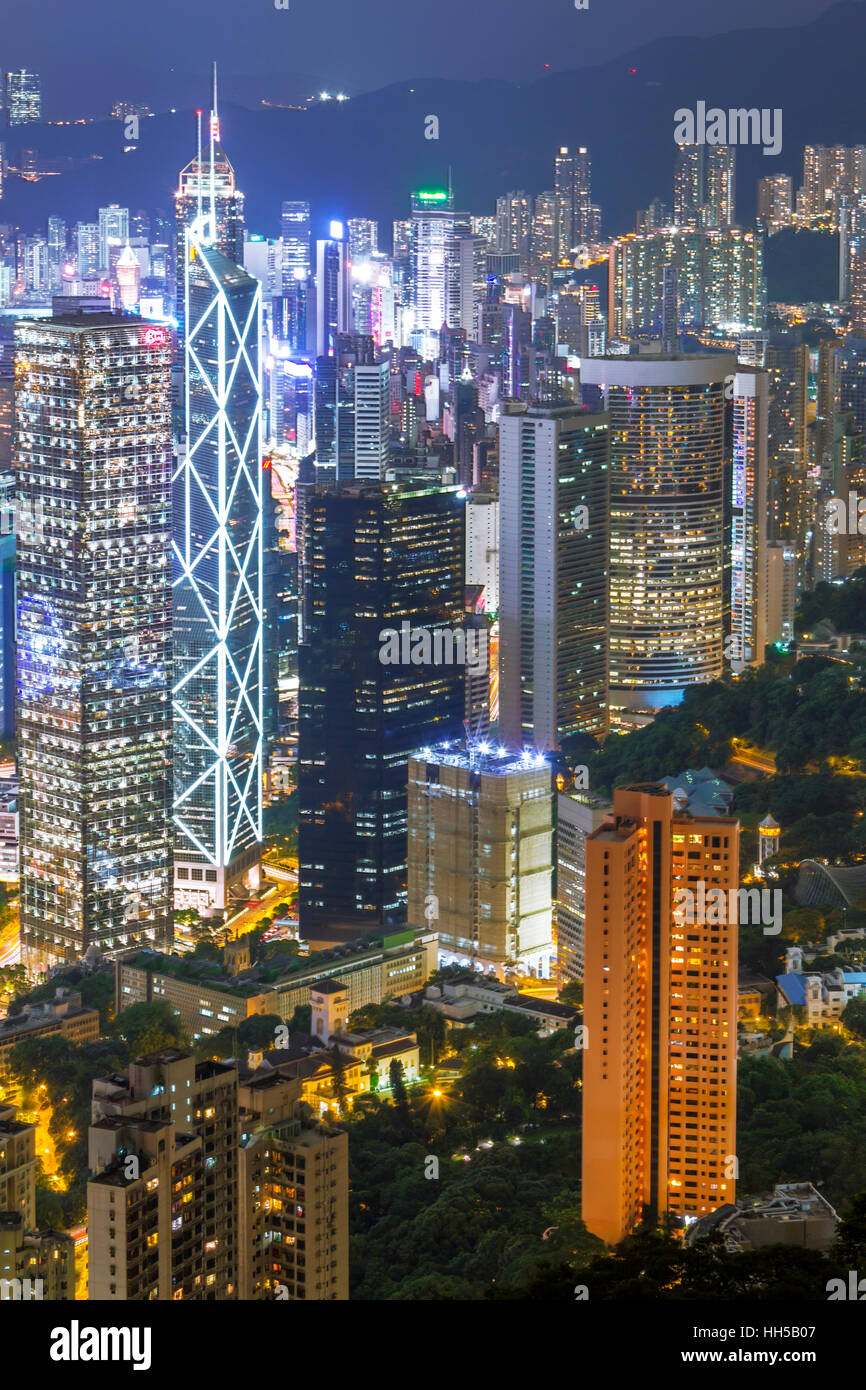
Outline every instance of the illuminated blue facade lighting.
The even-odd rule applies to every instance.
[[[243,878],[257,883],[262,829],[263,722],[262,697],[262,619],[261,284],[216,249],[213,213],[195,219],[185,233],[185,397],[186,441],[174,473],[174,820],[179,832],[175,854],[175,906],[226,909],[232,884]]]

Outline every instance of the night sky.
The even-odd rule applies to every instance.
[[[253,105],[263,96],[273,100],[303,99],[314,83],[357,94],[409,77],[476,78],[484,76],[517,80],[541,76],[546,62],[556,71],[601,62],[642,43],[674,35],[707,35],[745,27],[789,26],[815,19],[829,7],[825,0],[716,0],[589,0],[589,10],[576,11],[573,0],[322,0],[289,0],[289,10],[275,11],[273,0],[41,0],[37,3],[6,3],[2,17],[3,70],[25,66],[43,75],[43,114],[49,118],[105,114],[106,103],[120,98],[147,102],[155,107],[194,105],[208,58],[217,57],[224,71],[226,96]]]

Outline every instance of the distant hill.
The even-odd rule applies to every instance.
[[[496,196],[513,187],[537,193],[551,185],[553,154],[560,144],[587,144],[593,159],[593,197],[602,207],[605,232],[631,230],[635,211],[657,194],[670,203],[675,109],[704,101],[709,105],[782,108],[784,142],[779,157],[765,157],[759,147],[738,151],[737,200],[741,221],[753,216],[756,178],[772,173],[788,172],[799,183],[803,143],[866,143],[866,122],[860,98],[866,42],[866,3],[846,0],[809,25],[787,29],[738,31],[706,39],[687,37],[654,42],[612,62],[523,83],[414,80],[306,111],[230,106],[222,113],[223,141],[246,195],[249,228],[270,236],[277,232],[281,198],[309,198],[321,227],[333,216],[378,217],[387,245],[390,219],[406,215],[411,188],[445,180],[451,167],[457,200],[474,213],[492,212]],[[121,124],[114,122],[62,127],[27,127],[6,132],[7,158],[16,163],[22,145],[38,149],[40,158],[100,156],[69,173],[32,184],[9,178],[0,208],[0,218],[35,230],[53,213],[92,220],[97,206],[113,200],[134,208],[169,208],[178,170],[194,153],[194,117],[190,111],[143,120],[139,150],[124,155]],[[440,118],[440,140],[424,140],[424,119],[433,113]]]

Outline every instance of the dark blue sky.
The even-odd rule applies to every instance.
[[[663,0],[589,0],[589,10],[575,11],[574,0],[289,0],[288,10],[276,10],[271,0],[41,0],[38,4],[9,1],[2,16],[3,67],[31,67],[43,74],[45,116],[103,115],[109,102],[123,97],[156,105],[194,105],[211,55],[221,61],[228,95],[253,105],[261,98],[295,100],[314,82],[355,94],[410,77],[474,78],[485,76],[515,79],[538,77],[548,62],[555,71],[601,62],[646,41],[678,34],[708,35],[744,27],[775,27],[815,20],[828,6],[828,0]]]

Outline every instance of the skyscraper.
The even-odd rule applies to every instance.
[[[333,221],[330,227],[331,234],[329,238],[317,241],[316,276],[316,301],[317,315],[316,352],[318,357],[333,357],[337,350],[338,335],[349,332],[351,325],[351,285],[348,249],[342,222]]]
[[[16,126],[32,122],[38,122],[41,118],[41,94],[40,79],[38,75],[23,69],[17,72],[6,73],[6,101],[9,126]]]
[[[735,1200],[738,911],[730,912],[730,889],[737,908],[739,825],[727,817],[696,818],[675,808],[673,796],[662,783],[616,788],[612,815],[586,841],[586,940],[584,1022],[587,1034],[583,1076],[583,1147],[582,1214],[588,1230],[612,1245],[634,1230],[644,1216],[657,1225],[668,1215],[682,1219],[699,1217]],[[692,912],[676,911],[678,890],[691,894]],[[722,911],[710,895],[714,889],[725,894]]]
[[[748,665],[762,665],[767,641],[768,589],[767,527],[768,523],[768,375],[763,369],[740,369],[733,378],[733,442],[731,564],[731,660]]]
[[[609,456],[609,420],[605,414],[592,414],[573,405],[536,405],[502,414],[500,421],[500,688],[502,737],[510,745],[532,744],[541,749],[558,749],[582,734],[597,736],[607,732]]]
[[[21,782],[21,928],[24,959],[35,967],[75,961],[94,943],[102,950],[170,941],[170,496],[169,335],[166,329],[108,313],[79,313],[17,324],[18,640],[18,745]]]
[[[316,463],[318,482],[335,478],[345,481],[355,478],[383,479],[388,462],[390,415],[387,362],[377,362],[372,336],[338,334],[335,355],[319,357],[316,364],[315,409]]]
[[[129,233],[129,214],[127,208],[122,208],[117,205],[111,205],[98,210],[99,263],[99,268],[104,271],[110,268],[112,248],[116,248],[119,255],[119,248],[127,241]]]
[[[262,830],[262,630],[261,285],[216,248],[218,224],[212,211],[195,220],[184,236],[184,316],[189,328],[185,344],[185,439],[174,475],[174,818],[178,830],[175,855],[175,888],[189,903],[220,912],[229,906],[231,889],[242,879],[257,883]]]
[[[703,225],[710,229],[730,228],[735,222],[735,161],[736,147],[731,145],[719,145],[707,147],[705,167],[705,182],[703,216]]]
[[[596,386],[610,416],[610,708],[645,709],[679,701],[686,686],[716,679],[721,674],[723,650],[723,560],[725,449],[725,379],[737,369],[734,355],[650,355],[581,359],[581,387]]]
[[[303,642],[299,650],[299,908],[302,927],[323,921],[383,924],[405,921],[408,757],[427,743],[460,737],[464,712],[464,666],[436,658],[435,633],[441,644],[464,626],[464,501],[456,487],[409,488],[357,481],[332,492],[317,490],[305,500],[304,607]],[[391,652],[390,633],[397,633],[400,651]]]
[[[443,745],[417,753],[409,762],[409,924],[419,927],[432,919],[439,934],[441,963],[464,962],[501,977],[507,966],[519,966],[524,972],[549,977],[552,959],[553,796],[550,764],[544,756],[527,751],[518,754],[473,741],[465,745]]]
[[[413,331],[417,336],[418,349],[429,359],[438,354],[438,336],[448,319],[448,250],[454,239],[455,219],[452,196],[447,190],[431,189],[417,192],[412,197],[411,240]]]
[[[757,217],[769,235],[791,225],[793,214],[793,181],[790,175],[772,175],[759,180],[757,190]]]
[[[374,220],[363,218],[348,219],[348,233],[349,255],[353,262],[364,259],[376,254],[378,249],[378,223]]]
[[[591,162],[588,150],[584,147],[578,147],[571,153],[568,147],[561,147],[554,161],[554,190],[558,200],[560,212],[560,259],[593,237],[597,231],[591,199]]]
[[[703,157],[704,147],[697,145],[679,145],[677,153],[673,184],[673,221],[675,228],[688,229],[699,227],[703,200]]]
[[[677,231],[668,228],[620,239],[611,247],[609,276],[610,332],[626,338],[647,334],[660,337],[664,268],[676,267],[681,324],[700,327],[742,325],[755,330],[762,328],[766,309],[762,234],[734,229]]]
[[[197,113],[199,122],[197,155],[181,170],[175,197],[175,261],[177,285],[178,344],[182,345],[184,330],[184,293],[183,270],[186,263],[186,233],[195,219],[208,212],[213,214],[216,227],[214,247],[237,266],[243,266],[244,246],[244,194],[238,190],[234,171],[222,147],[217,98],[217,73],[213,64],[211,106],[206,141],[202,147],[201,112]]]
[[[288,287],[294,279],[301,279],[300,275],[296,276],[295,271],[302,272],[305,280],[311,271],[310,228],[310,203],[302,201],[284,201],[281,206],[281,237],[283,249],[283,281],[284,289]]]
[[[355,428],[354,477],[384,481],[389,459],[389,441],[390,411],[388,362],[373,362],[358,363],[354,369],[354,422]]]
[[[532,198],[523,190],[508,192],[497,200],[496,223],[496,242],[498,251],[504,253],[513,253],[524,257],[528,254],[532,217]]]
[[[589,835],[601,825],[610,807],[586,791],[562,791],[557,792],[555,841],[556,887],[556,935],[558,975],[562,982],[584,980],[586,904],[586,842]]]

